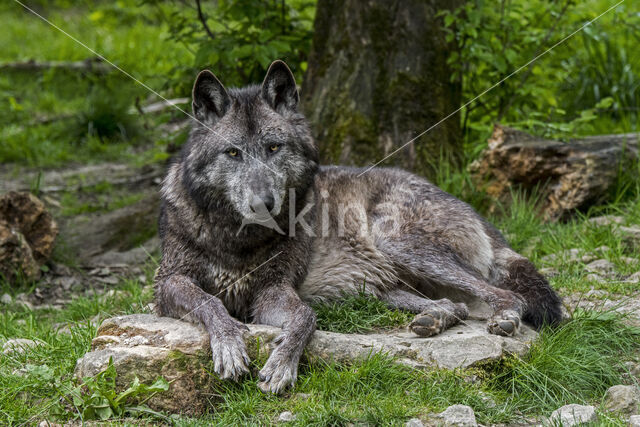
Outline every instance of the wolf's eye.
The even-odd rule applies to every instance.
[[[229,149],[227,152],[228,155],[232,157],[237,157],[239,153],[238,150],[234,149]]]
[[[273,144],[269,146],[270,153],[271,152],[275,152],[279,150],[280,146],[276,144]]]

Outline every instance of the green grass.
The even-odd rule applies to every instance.
[[[148,91],[117,71],[101,77],[83,73],[50,70],[39,72],[3,72],[0,78],[0,154],[0,163],[10,162],[37,167],[58,167],[70,162],[83,163],[110,160],[127,160],[135,162],[143,152],[146,159],[154,159],[164,148],[151,143],[155,140],[154,129],[161,118],[147,118],[143,120],[128,111],[137,99],[143,102],[151,95]],[[165,25],[158,25],[154,18],[155,8],[130,0],[115,2],[88,1],[55,1],[42,8],[34,7],[48,19],[94,49],[155,90],[163,91],[166,80],[175,64],[191,63],[193,55],[187,48],[169,39]],[[0,24],[4,28],[0,35],[0,63],[33,59],[42,60],[75,61],[93,57],[92,53],[24,9],[18,3],[6,2],[0,6]],[[146,150],[140,149],[140,145],[148,146]],[[142,125],[148,129],[141,133]],[[43,124],[43,119],[53,119]]]
[[[623,322],[625,316],[611,312],[594,312],[581,310],[574,313],[573,318],[555,330],[544,330],[524,359],[514,358],[505,360],[488,381],[492,388],[506,391],[514,401],[514,405],[523,413],[532,413],[557,409],[563,402],[588,404],[602,398],[608,387],[621,383],[621,372],[625,372],[624,364],[625,356],[629,357],[640,348],[640,328],[633,328]]]
[[[132,193],[128,191],[117,191],[111,183],[104,181],[93,186],[83,187],[81,190],[72,192],[68,191],[63,192],[60,197],[61,210],[60,214],[67,217],[85,213],[100,212],[107,212],[121,208],[135,203],[141,200],[145,194],[136,193]]]
[[[413,317],[411,313],[390,309],[380,300],[363,293],[355,295],[346,295],[338,302],[317,304],[313,307],[317,315],[317,328],[321,330],[345,333],[364,333],[376,330],[392,329],[407,326]]]
[[[32,311],[16,303],[4,308],[0,314],[0,342],[13,338],[26,338],[42,341],[43,345],[29,350],[22,354],[14,354],[0,357],[0,425],[16,425],[23,423],[36,424],[46,418],[51,418],[52,414],[59,409],[58,402],[74,388],[73,375],[76,360],[89,350],[91,340],[95,334],[96,325],[90,321],[97,315],[100,320],[117,314],[126,314],[143,311],[145,306],[151,299],[151,292],[149,288],[144,288],[135,280],[125,280],[113,289],[118,290],[113,294],[78,296],[62,310],[48,309],[37,309]],[[28,283],[17,289],[4,283],[0,287],[1,292],[13,293],[29,291],[30,287]],[[150,268],[147,273],[149,279],[153,276]],[[67,332],[59,332],[67,324]]]
[[[422,371],[399,365],[383,354],[372,354],[368,359],[349,365],[322,362],[302,363],[297,387],[281,397],[264,395],[258,391],[256,376],[250,376],[239,383],[222,383],[211,393],[223,400],[212,406],[208,415],[195,418],[172,418],[177,425],[238,424],[264,424],[274,422],[282,411],[292,411],[296,416],[295,425],[401,424],[410,418],[441,411],[451,404],[466,404],[474,408],[479,422],[484,424],[511,422],[546,416],[553,410],[567,403],[599,404],[607,387],[623,382],[624,362],[640,349],[640,330],[626,326],[624,316],[614,312],[601,313],[578,311],[571,320],[555,330],[545,330],[525,358],[513,358],[472,369],[451,371],[439,370]],[[138,312],[151,300],[150,289],[133,280],[126,280],[114,288],[118,292],[101,296],[79,296],[62,310],[28,310],[15,304],[0,314],[0,340],[17,337],[41,340],[45,344],[20,355],[0,358],[0,424],[34,423],[43,419],[76,419],[83,410],[59,404],[64,396],[68,397],[76,387],[72,374],[76,359],[85,353],[96,330],[91,318]],[[371,298],[360,295],[347,299],[349,309],[336,310],[326,307],[318,314],[319,324],[323,321],[327,329],[357,331],[376,329],[383,325],[396,326],[408,321],[406,313],[392,312],[376,305]],[[1,292],[29,292],[31,288],[13,289],[4,284]],[[602,414],[613,425],[623,425],[618,417]],[[70,334],[56,332],[56,327],[69,323]],[[378,321],[361,322],[353,320],[370,315]],[[254,361],[253,373],[257,372],[264,360]],[[145,415],[142,419],[151,422],[159,419]],[[149,267],[147,274],[150,279],[152,272]]]

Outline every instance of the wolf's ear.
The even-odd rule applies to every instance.
[[[270,65],[262,85],[262,98],[275,110],[281,113],[284,109],[295,110],[299,100],[299,97],[294,77],[287,65],[282,60],[276,60]]]
[[[203,70],[198,74],[193,88],[192,97],[192,107],[194,116],[200,121],[206,124],[213,124],[222,117],[228,110],[231,103],[230,97],[224,87],[211,71],[207,70]]]

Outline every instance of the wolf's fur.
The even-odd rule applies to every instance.
[[[362,169],[332,166],[318,167],[317,151],[304,118],[296,109],[298,96],[293,77],[284,63],[275,61],[261,85],[227,91],[209,71],[201,72],[193,88],[193,111],[198,119],[179,157],[171,164],[162,188],[163,205],[160,220],[163,256],[156,278],[156,297],[160,314],[188,318],[203,324],[210,334],[215,370],[222,378],[236,378],[247,370],[248,359],[242,336],[245,322],[265,323],[283,328],[276,348],[260,373],[262,390],[278,393],[296,380],[298,361],[315,327],[315,316],[307,303],[322,300],[339,300],[344,294],[364,290],[389,304],[418,314],[409,327],[420,336],[434,335],[466,318],[467,306],[444,299],[435,300],[424,297],[439,289],[450,288],[484,300],[495,312],[488,324],[489,332],[508,336],[517,332],[521,317],[537,326],[560,321],[560,304],[557,295],[529,261],[512,250],[498,231],[466,204],[421,178],[399,169],[374,169],[361,175]],[[256,200],[269,205],[275,226],[264,227],[249,221],[260,207]]]

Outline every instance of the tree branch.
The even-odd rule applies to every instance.
[[[200,0],[195,0],[197,7],[198,16],[200,21],[201,22],[204,29],[207,34],[212,40],[216,38],[206,22],[206,19],[203,14]]]

